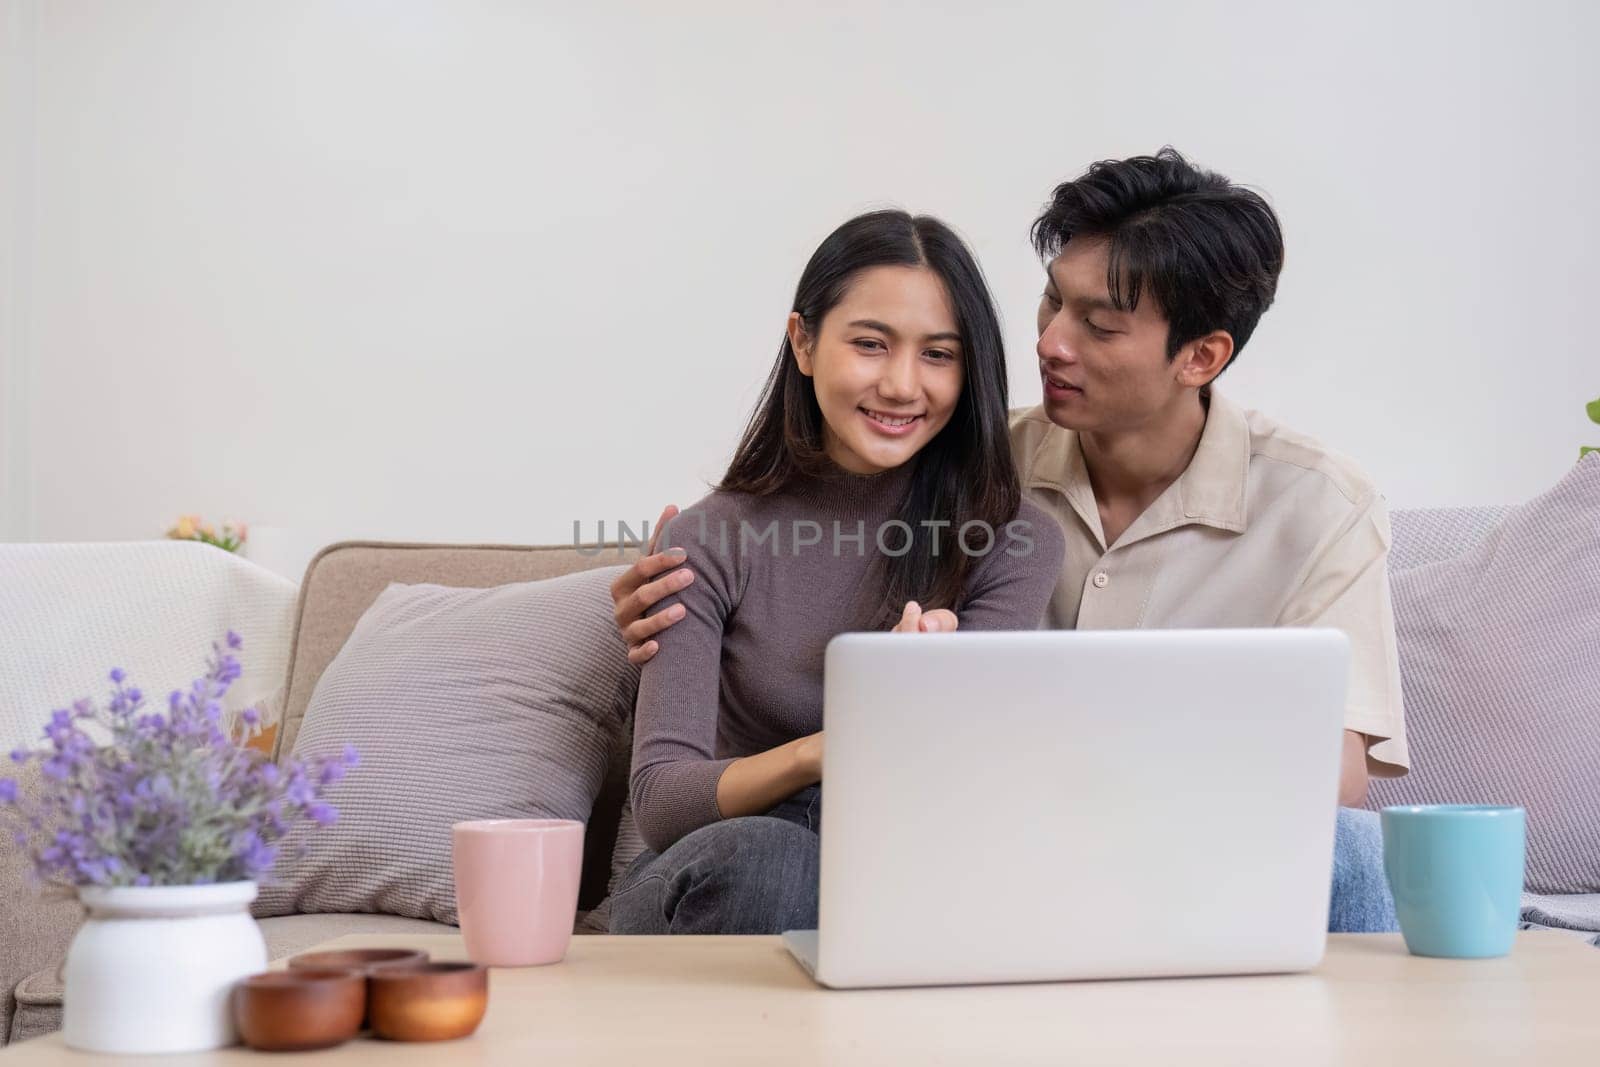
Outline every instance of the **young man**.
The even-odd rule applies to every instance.
[[[1011,436],[1024,490],[1057,519],[1067,534],[1067,557],[1047,615],[1052,628],[1332,626],[1346,632],[1353,646],[1343,745],[1331,928],[1335,930],[1394,929],[1395,923],[1381,868],[1381,842],[1374,814],[1362,811],[1369,775],[1402,775],[1408,767],[1396,646],[1386,566],[1390,530],[1384,502],[1370,481],[1348,461],[1259,414],[1238,409],[1211,386],[1237,357],[1273,298],[1284,255],[1279,220],[1261,197],[1164,149],[1158,155],[1098,163],[1057,189],[1031,232],[1047,271],[1037,317],[1043,404],[1013,414]],[[676,608],[646,616],[648,608],[694,580],[674,556],[653,554],[638,561],[613,587],[617,620],[637,664],[655,655],[651,636],[675,621]],[[948,613],[938,613],[928,626],[948,625]]]

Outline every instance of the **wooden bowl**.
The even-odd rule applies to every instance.
[[[232,1013],[242,1040],[252,1048],[269,1051],[298,1051],[325,1048],[343,1043],[360,1033],[367,1002],[367,980],[361,973],[348,970],[300,970],[261,973],[237,982],[232,994]]]
[[[375,1035],[396,1041],[439,1041],[465,1037],[476,1030],[486,1012],[488,997],[487,968],[463,962],[436,962],[413,965],[382,967],[369,975],[369,1018]]]
[[[287,965],[290,970],[308,969],[315,970],[353,970],[368,975],[374,967],[402,964],[409,965],[428,962],[428,954],[419,950],[394,948],[390,949],[374,948],[327,951],[304,953],[291,958]]]

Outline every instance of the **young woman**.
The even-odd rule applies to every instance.
[[[631,784],[633,815],[648,849],[629,870],[612,900],[612,931],[620,933],[771,933],[816,925],[819,849],[823,653],[830,637],[854,630],[1032,629],[1039,625],[1062,562],[1064,539],[1053,519],[1023,500],[1008,441],[1006,365],[993,301],[971,254],[949,228],[933,218],[883,210],[851,219],[822,242],[802,274],[777,361],[728,471],[715,491],[672,521],[666,543],[684,551],[692,581],[654,610],[673,624],[659,633],[657,654],[641,669]]]

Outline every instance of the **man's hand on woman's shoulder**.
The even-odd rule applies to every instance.
[[[660,650],[655,636],[683,618],[686,611],[680,603],[649,617],[645,613],[659,601],[684,589],[694,581],[694,572],[683,566],[686,556],[680,548],[657,552],[661,530],[679,512],[676,506],[668,505],[663,511],[652,533],[647,553],[613,581],[611,589],[615,623],[628,649],[628,660],[635,665],[644,665]],[[958,617],[948,609],[923,610],[916,601],[906,603],[892,632],[910,633],[953,632],[958,628]]]
[[[647,618],[645,613],[659,601],[680,591],[694,581],[694,572],[682,566],[686,557],[680,548],[658,553],[657,549],[662,529],[680,511],[675,505],[668,505],[661,514],[652,534],[647,553],[616,579],[611,588],[615,622],[627,647],[630,664],[641,665],[649,661],[659,649],[659,643],[651,638],[684,617],[685,611],[681,603]]]

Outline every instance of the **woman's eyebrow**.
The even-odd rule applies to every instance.
[[[857,319],[847,324],[851,327],[857,327],[875,330],[893,336],[898,336],[898,332],[883,322],[869,319]]]
[[[901,335],[896,330],[881,321],[868,319],[852,320],[847,326],[877,330],[891,337],[897,337]],[[926,335],[921,339],[925,342],[932,341],[946,341],[960,344],[961,338],[958,332],[945,331]]]

